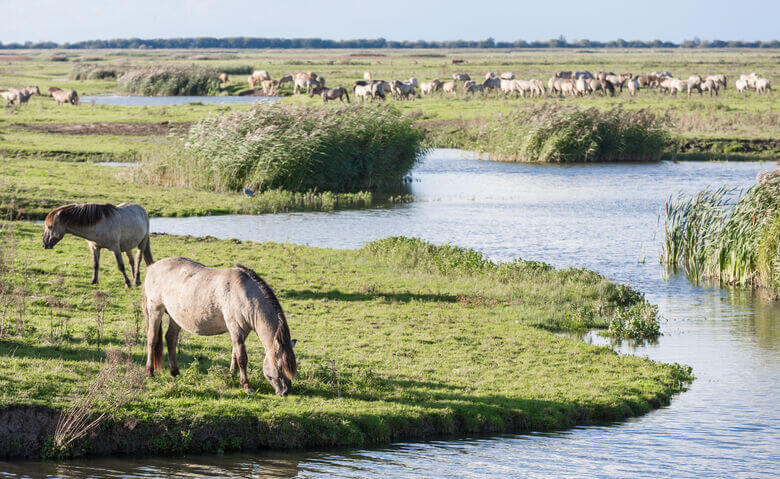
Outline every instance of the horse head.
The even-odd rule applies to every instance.
[[[295,355],[293,349],[298,340],[289,340],[289,330],[286,326],[278,328],[273,341],[273,347],[266,351],[263,366],[263,374],[274,390],[277,395],[284,396],[290,393],[292,386],[292,381],[297,371],[297,367]]]
[[[56,210],[47,215],[44,224],[44,231],[42,239],[42,244],[44,249],[52,249],[64,236],[66,232],[64,224],[60,220],[59,215],[59,211]]]

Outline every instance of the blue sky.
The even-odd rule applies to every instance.
[[[772,40],[780,38],[780,1],[696,0],[595,1],[591,0],[524,1],[449,0],[445,2],[427,0],[326,0],[293,2],[281,0],[260,1],[212,0],[171,1],[167,0],[0,0],[5,15],[0,28],[0,41],[5,43],[49,40],[58,42],[132,37],[147,38],[192,37],[198,36],[317,37],[338,40],[343,39],[384,37],[389,40],[477,40],[492,37],[498,41],[529,40],[547,40],[563,35],[569,40],[583,39],[600,40],[624,39],[681,41],[698,37],[704,40]]]

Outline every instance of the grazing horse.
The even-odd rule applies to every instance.
[[[146,210],[137,204],[123,203],[116,206],[109,204],[72,204],[60,207],[50,212],[45,218],[42,244],[45,249],[51,249],[68,233],[86,239],[93,255],[93,267],[92,284],[97,284],[99,267],[100,249],[105,248],[113,251],[119,270],[123,275],[126,288],[131,287],[131,283],[125,271],[122,252],[126,253],[135,285],[140,285],[141,256],[149,267],[153,262],[149,237],[149,220]],[[135,263],[132,256],[132,249],[138,247]]]
[[[312,97],[316,94],[321,95],[322,99],[326,103],[330,100],[334,100],[338,99],[342,102],[344,102],[344,96],[349,104],[350,102],[349,96],[346,89],[342,87],[329,88],[323,87],[315,87],[311,92],[309,96]]]
[[[176,348],[181,328],[193,334],[208,336],[229,333],[233,345],[231,372],[238,366],[240,373],[240,384],[245,391],[251,392],[247,372],[248,359],[244,340],[254,330],[266,351],[262,372],[277,394],[284,396],[291,391],[291,382],[298,370],[293,349],[296,341],[290,339],[290,333],[284,313],[273,291],[253,270],[240,265],[227,269],[213,269],[183,257],[164,258],[149,267],[143,289],[142,305],[147,324],[147,374],[152,376],[155,369],[162,369],[163,344],[162,331],[163,314],[167,312],[170,318],[166,339],[171,376],[179,373],[176,355]]]
[[[61,90],[51,91],[52,97],[57,101],[58,105],[61,105],[67,103],[74,105],[79,105],[79,98],[75,90],[70,90]]]

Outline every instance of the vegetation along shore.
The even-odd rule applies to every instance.
[[[161,235],[152,235],[152,249],[157,257],[186,255],[209,259],[209,266],[228,267],[239,261],[255,269],[276,291],[286,313],[292,336],[297,339],[298,374],[289,397],[275,397],[260,371],[262,362],[257,340],[249,340],[249,381],[256,394],[246,395],[229,372],[230,352],[228,337],[183,335],[179,348],[180,376],[174,379],[164,373],[144,381],[145,335],[138,288],[125,289],[114,266],[105,266],[98,287],[89,284],[91,265],[84,243],[67,237],[53,251],[40,248],[41,226],[25,222],[2,222],[2,320],[0,332],[0,386],[0,450],[6,458],[95,454],[171,454],[279,448],[354,446],[469,433],[544,430],[623,419],[665,404],[692,379],[689,368],[621,354],[555,333],[607,327],[641,311],[653,311],[637,292],[582,269],[555,270],[541,263],[519,261],[494,265],[477,252],[401,238],[381,240],[358,250],[335,250],[289,245]],[[82,436],[79,425],[85,412],[101,421]],[[57,428],[60,411],[68,421]]]

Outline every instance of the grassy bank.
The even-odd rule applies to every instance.
[[[780,168],[771,173],[760,176],[756,184],[743,193],[727,187],[703,191],[693,196],[680,196],[669,201],[666,207],[665,229],[662,262],[670,266],[682,268],[694,282],[706,278],[713,278],[724,283],[766,288],[780,298]]]
[[[624,355],[545,331],[579,329],[569,318],[583,315],[602,326],[640,297],[628,288],[615,286],[598,275],[582,270],[554,270],[538,263],[490,264],[473,252],[400,239],[379,241],[357,251],[155,235],[151,243],[156,258],[183,254],[222,268],[239,261],[257,270],[277,292],[295,338],[299,369],[292,395],[283,398],[272,395],[260,371],[262,363],[257,341],[249,339],[250,381],[257,394],[245,395],[228,372],[230,350],[227,338],[185,335],[179,351],[182,375],[175,380],[163,374],[139,383],[135,371],[143,363],[143,320],[138,309],[139,289],[124,290],[114,266],[105,261],[99,287],[89,285],[89,254],[82,241],[67,237],[52,252],[40,248],[41,226],[25,223],[5,223],[3,264],[4,334],[0,339],[0,416],[5,422],[0,448],[6,456],[37,456],[53,433],[57,412],[85,393],[102,366],[111,370],[115,387],[90,404],[95,412],[105,411],[119,393],[127,400],[112,410],[93,434],[68,446],[66,453],[113,454],[178,454],[283,447],[363,446],[397,440],[488,432],[547,430],[624,419],[667,403],[691,378],[689,369]],[[120,358],[128,353],[133,365],[128,367]],[[8,239],[8,228],[15,230],[15,240]]]
[[[250,198],[238,193],[220,193],[169,186],[151,185],[133,182],[133,173],[126,171],[133,167],[114,167],[85,163],[67,162],[26,157],[21,158],[15,157],[0,157],[0,210],[7,212],[7,207],[12,204],[26,219],[43,219],[52,208],[75,202],[93,202],[106,203],[134,202],[144,206],[152,216],[197,216],[227,214],[256,214],[292,211],[330,211],[336,209],[375,206],[386,201],[403,201],[403,197],[381,198],[369,192],[349,193],[314,192],[292,192],[275,189],[259,193]]]
[[[343,192],[397,187],[424,153],[420,148],[422,133],[406,118],[394,109],[381,107],[344,106],[335,110],[281,105],[258,105],[249,109],[210,117],[192,126],[187,134],[173,146],[145,156],[136,171],[139,181],[191,187],[216,191],[239,191],[246,186],[253,190],[282,189],[289,191],[305,191],[313,189]]]

